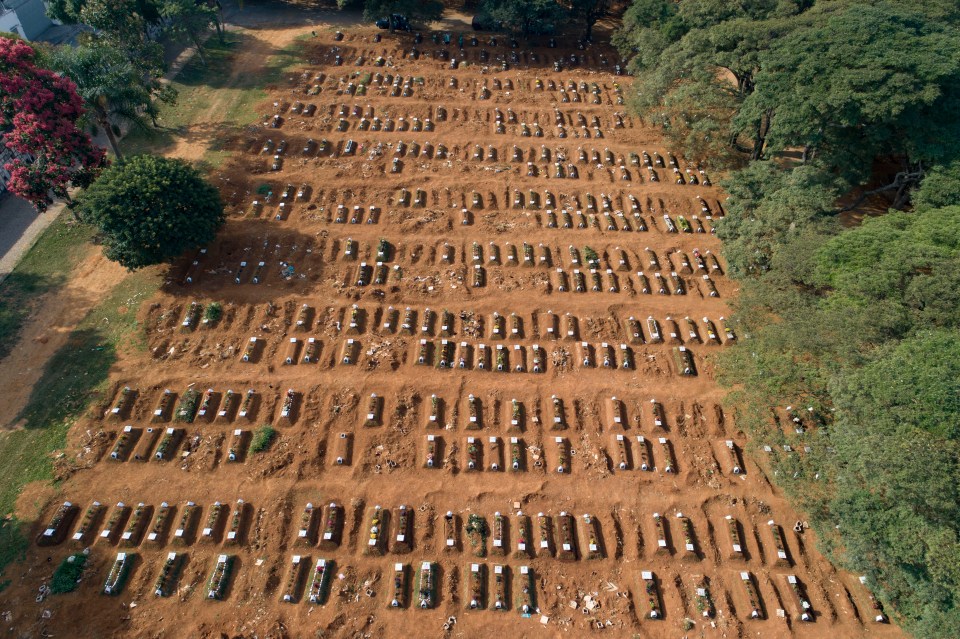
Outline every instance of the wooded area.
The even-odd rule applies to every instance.
[[[954,2],[775,1],[635,0],[615,38],[637,80],[634,108],[663,131],[685,154],[727,170],[728,214],[718,225],[732,273],[742,284],[737,317],[744,344],[722,356],[721,379],[734,389],[729,402],[753,437],[759,456],[767,444],[778,483],[808,512],[827,552],[839,563],[864,574],[882,602],[917,637],[954,637],[960,624],[960,570],[958,466],[960,258],[960,135],[960,10]],[[861,207],[888,212],[857,224]],[[787,406],[797,406],[797,424],[781,424]]]

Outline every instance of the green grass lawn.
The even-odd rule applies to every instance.
[[[35,307],[40,296],[55,290],[64,284],[72,271],[89,250],[89,240],[93,234],[93,228],[75,222],[70,213],[64,212],[48,228],[7,278],[0,285],[0,359],[6,356],[16,343],[21,327]]]
[[[54,294],[67,280],[78,264],[89,252],[93,228],[73,221],[71,213],[65,211],[53,222],[21,260],[14,270],[0,285],[0,358],[7,356],[16,344],[22,328],[45,294]],[[29,481],[51,477],[52,463],[50,452],[62,446],[65,439],[66,427],[46,428],[0,433],[0,517],[4,517],[0,522],[0,569],[21,556],[28,544],[23,523],[5,517],[13,511],[16,499],[23,485]],[[8,583],[0,580],[0,591]]]
[[[134,130],[127,134],[119,144],[124,154],[159,153],[172,149],[178,139],[190,135],[206,135],[213,141],[203,160],[214,165],[219,164],[226,156],[226,152],[218,148],[218,141],[225,138],[219,134],[254,122],[258,115],[254,107],[267,98],[267,87],[278,82],[286,71],[302,61],[298,54],[302,46],[303,36],[286,47],[272,51],[266,58],[263,71],[242,74],[231,84],[231,73],[237,57],[244,48],[253,46],[256,32],[233,31],[227,33],[223,44],[213,35],[207,42],[205,49],[207,61],[205,66],[196,54],[170,83],[178,92],[177,102],[172,105],[160,105],[160,129]],[[196,131],[193,127],[209,109],[214,100],[227,97],[227,109],[217,113],[218,122],[212,125],[217,131],[206,130],[207,125]]]

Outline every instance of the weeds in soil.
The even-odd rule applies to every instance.
[[[252,438],[250,449],[250,453],[257,453],[262,452],[268,449],[272,443],[276,435],[276,431],[270,424],[265,424],[256,430]]]
[[[54,573],[50,585],[51,593],[56,594],[61,594],[71,592],[76,589],[79,580],[83,572],[88,557],[82,553],[77,553],[68,556],[63,560]]]
[[[203,315],[204,322],[205,321],[212,324],[218,321],[222,316],[223,309],[221,302],[211,302],[206,308]]]

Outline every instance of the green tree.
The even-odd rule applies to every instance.
[[[725,137],[733,153],[719,154],[724,165],[734,167],[744,159],[770,158],[799,151],[801,162],[817,161],[853,185],[868,182],[878,158],[898,162],[879,187],[863,190],[863,198],[890,193],[897,209],[905,206],[928,169],[960,154],[960,59],[954,53],[960,46],[956,3],[878,0],[868,2],[785,0],[748,0],[732,3],[715,0],[635,0],[614,40],[635,76],[633,104],[639,112],[664,129],[671,141],[687,151],[697,148],[715,150]],[[863,200],[854,198],[849,206],[857,207]],[[705,97],[691,105],[691,96]]]
[[[162,46],[153,40],[152,34],[161,32],[158,24],[161,18],[158,4],[152,2],[140,4],[131,0],[85,0],[79,12],[78,21],[93,27],[96,31],[93,39],[106,42],[124,53],[128,60],[143,74],[145,86],[152,90],[153,85],[157,84],[165,69]]]
[[[633,106],[653,123],[662,126],[669,140],[692,156],[710,156],[714,165],[734,166],[748,157],[755,145],[749,134],[742,140],[743,131],[736,130],[732,124],[746,97],[753,92],[762,54],[772,43],[797,26],[800,20],[791,14],[797,7],[787,2],[784,8],[762,1],[737,3],[707,2],[675,3],[664,0],[638,0],[625,14],[623,27],[614,35],[614,42],[628,61],[628,69],[636,76]]]
[[[912,197],[913,204],[918,208],[937,208],[960,203],[960,160],[954,160],[947,164],[939,164],[932,167],[925,175],[919,187]]]
[[[484,0],[479,7],[481,12],[510,30],[516,31],[527,37],[533,34],[550,32],[568,17],[567,9],[555,0]]]
[[[78,92],[84,100],[88,113],[96,127],[104,131],[117,158],[122,156],[117,137],[120,132],[119,125],[124,124],[140,127],[146,127],[145,116],[155,119],[157,115],[156,99],[172,103],[176,93],[159,88],[154,95],[144,84],[142,75],[117,48],[101,41],[95,41],[78,47],[62,46],[56,48],[51,56],[53,66],[76,83]]]
[[[89,0],[50,0],[46,2],[48,16],[65,23],[72,24],[84,22],[82,13]],[[126,10],[130,13],[134,13],[144,18],[148,23],[155,24],[159,22],[160,18],[159,3],[155,0],[124,0]]]
[[[869,220],[855,230],[841,234],[822,245],[815,258],[816,267],[808,281],[815,286],[831,291],[832,304],[841,306],[838,312],[845,313],[854,308],[868,308],[873,314],[871,325],[883,331],[876,340],[905,337],[919,326],[960,327],[960,316],[956,314],[960,292],[950,289],[950,285],[957,280],[957,267],[960,263],[960,206],[913,213],[892,212],[882,217]]]
[[[738,227],[740,235],[759,235],[768,254],[763,267],[742,276],[736,321],[745,342],[721,356],[720,379],[740,387],[733,396],[740,424],[762,441],[810,446],[813,454],[775,459],[779,484],[809,513],[833,559],[868,576],[870,586],[882,601],[901,615],[908,630],[923,638],[951,638],[960,613],[960,541],[960,426],[960,330],[960,205],[938,209],[924,208],[911,213],[891,212],[846,230],[825,222],[836,218],[825,211],[820,217],[793,216],[767,228],[755,220]],[[731,197],[726,224],[735,214],[774,215],[775,206],[797,207],[791,192],[815,165],[784,172],[771,162],[754,162]],[[786,403],[817,407],[823,417],[821,430],[788,438],[771,418],[770,407]],[[733,232],[726,245],[754,247]],[[734,231],[721,225],[720,234]]]
[[[724,179],[726,216],[715,221],[731,275],[740,281],[733,321],[743,341],[719,356],[718,379],[734,387],[729,398],[739,425],[776,451],[768,459],[780,485],[816,525],[820,546],[837,562],[864,574],[877,597],[919,638],[955,637],[960,618],[960,388],[960,205],[960,46],[960,6],[946,1],[746,0],[734,3],[717,0],[635,0],[615,41],[636,77],[632,105],[691,158],[716,158],[727,167],[743,166]],[[914,209],[861,220],[844,212],[885,194],[896,208]],[[796,434],[771,407],[789,404],[813,408],[807,430]],[[782,444],[809,451],[801,455],[776,452]]]
[[[364,20],[373,21],[388,17],[393,14],[399,14],[413,20],[430,21],[438,19],[443,14],[444,4],[438,0],[362,0]],[[352,3],[351,0],[337,0],[338,6],[343,8]],[[390,27],[392,31],[394,26],[391,21]]]
[[[584,33],[583,38],[588,41],[592,39],[592,31],[597,21],[604,17],[610,9],[611,0],[569,0],[569,4],[568,11],[573,19],[583,24],[584,28]]]
[[[613,33],[612,42],[630,63],[628,67],[638,75],[642,72],[655,67],[662,52],[681,38],[689,29],[679,15],[679,4],[668,0],[634,0],[624,14],[619,28]]]
[[[837,408],[836,428],[832,440],[837,456],[837,491],[831,507],[839,520],[851,565],[868,575],[883,600],[894,601],[910,625],[922,620],[920,637],[953,637],[960,621],[960,544],[957,539],[960,522],[960,430],[957,426],[960,403],[956,383],[960,370],[960,338],[956,331],[930,330],[879,350],[868,365],[836,381],[831,389]]]
[[[187,37],[194,45],[202,63],[206,66],[206,59],[203,45],[206,35],[212,28],[216,28],[221,44],[224,40],[219,25],[219,20],[215,9],[204,3],[198,3],[193,0],[163,0],[160,9],[161,16],[167,20],[167,31],[174,34],[181,34]]]
[[[960,45],[960,34],[908,5],[882,3],[830,4],[804,14],[811,21],[772,41],[758,59],[760,68],[755,75],[756,90],[748,95],[734,123],[734,130],[755,135],[754,152],[755,158],[802,147],[804,160],[820,158],[827,166],[854,180],[864,180],[871,172],[873,160],[879,156],[906,155],[909,159],[896,186],[901,195],[918,182],[923,173],[915,166],[918,161],[933,161],[957,153],[960,122],[942,116],[956,108],[949,106],[960,78],[960,59],[954,53]],[[948,125],[936,140],[929,139],[934,121]]]
[[[728,260],[731,273],[736,276],[755,275],[769,271],[779,251],[784,250],[789,239],[812,227],[817,227],[827,234],[835,227],[835,201],[840,192],[837,181],[816,165],[803,166],[787,171],[774,161],[753,162],[742,170],[735,172],[721,183],[730,195],[726,216],[717,222],[717,233],[725,242],[724,253]]]
[[[113,165],[77,199],[76,210],[82,220],[96,226],[102,234],[106,257],[132,270],[163,262],[180,255],[185,251],[211,242],[225,219],[219,191],[203,179],[197,170],[185,161],[154,156],[135,156],[120,160]]]

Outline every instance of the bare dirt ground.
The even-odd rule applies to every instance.
[[[618,102],[629,79],[611,75],[614,52],[496,44],[438,43],[350,28],[341,42],[324,29],[262,111],[270,115],[229,144],[237,152],[216,177],[231,208],[228,225],[213,246],[171,269],[165,288],[140,308],[146,351],[127,353],[113,371],[114,393],[72,430],[69,451],[78,469],[60,488],[76,510],[55,528],[65,542],[30,548],[21,572],[0,596],[0,610],[11,636],[206,637],[582,636],[592,632],[621,637],[900,637],[897,627],[874,623],[869,596],[853,576],[834,570],[817,551],[815,539],[745,451],[745,438],[720,405],[723,395],[713,380],[713,357],[736,340],[721,322],[737,289],[726,276],[711,222],[722,213],[722,196],[695,167],[676,157],[683,184],[675,183],[669,148]],[[74,594],[36,597],[62,557],[89,548],[89,567]],[[119,551],[131,556],[126,582],[118,596],[100,594]],[[253,434],[264,423],[274,423],[279,435],[266,453],[246,452]],[[210,599],[211,577],[221,554],[233,561],[223,589]],[[315,566],[327,560],[329,581],[315,591]],[[168,553],[177,553],[174,575],[158,584]],[[220,319],[203,323],[204,308],[221,303]],[[60,501],[44,512],[37,536],[54,517]],[[442,51],[466,64],[453,69]]]

